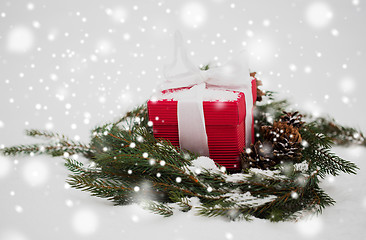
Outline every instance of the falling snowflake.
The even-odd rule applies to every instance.
[[[305,236],[312,237],[316,236],[318,234],[322,231],[323,227],[323,221],[320,219],[322,218],[316,217],[314,215],[314,217],[306,219],[301,220],[296,224],[297,228],[298,231]]]
[[[34,45],[35,38],[34,35],[33,31],[27,27],[23,26],[17,26],[10,30],[8,34],[7,39],[7,47],[8,51],[15,53],[24,53],[30,51]]]
[[[80,209],[75,212],[72,218],[72,225],[75,231],[80,234],[83,235],[89,235],[93,233],[97,230],[99,223],[98,217],[95,212],[89,209]]]
[[[10,159],[0,156],[0,178],[2,178],[6,177],[9,173],[11,169],[11,163]]]
[[[186,26],[194,28],[197,28],[201,26],[205,23],[207,16],[207,11],[205,7],[205,6],[198,2],[189,2],[184,5],[181,10],[181,19]]]
[[[42,161],[38,159],[29,159],[29,160],[25,162],[22,170],[22,175],[25,182],[31,186],[39,186],[45,183],[47,180],[49,176],[49,169],[47,165]]]
[[[310,26],[314,27],[315,28],[321,28],[325,27],[329,24],[333,17],[333,13],[329,5],[323,2],[315,2],[311,4],[310,4],[306,10],[306,20]]]

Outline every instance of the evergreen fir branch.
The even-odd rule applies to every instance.
[[[205,71],[209,70],[210,68],[210,64],[205,64],[207,65],[202,65],[204,66],[200,67],[200,70]]]
[[[304,126],[300,129],[300,133],[302,137],[302,139],[306,141],[307,142],[302,144],[306,146],[305,147],[309,146],[313,148],[317,147],[318,146],[320,147],[329,149],[333,143],[332,139],[328,136],[324,134],[318,129],[316,124],[314,123],[309,123]]]
[[[51,142],[45,144],[23,145],[3,149],[2,153],[9,155],[26,154],[49,154],[53,156],[62,156],[66,153],[70,154],[80,153],[95,164],[87,166],[76,160],[69,158],[65,158],[65,165],[71,173],[67,181],[71,187],[88,192],[93,196],[105,198],[117,205],[136,201],[136,195],[148,192],[155,201],[149,203],[148,209],[163,216],[171,216],[173,212],[172,202],[183,211],[189,211],[192,207],[190,200],[194,197],[199,199],[200,205],[198,214],[205,216],[221,216],[234,220],[244,219],[248,220],[252,217],[264,218],[273,221],[282,221],[294,219],[303,211],[310,211],[320,213],[327,206],[334,204],[334,200],[323,191],[319,186],[320,179],[328,174],[337,175],[342,172],[355,174],[358,168],[355,164],[341,158],[330,152],[331,146],[335,143],[344,144],[354,142],[361,144],[364,139],[363,134],[351,128],[347,128],[339,125],[331,126],[331,121],[316,119],[304,125],[299,131],[304,142],[301,148],[302,160],[308,164],[307,170],[297,170],[293,167],[289,172],[278,165],[271,176],[256,171],[248,170],[241,181],[230,181],[226,174],[218,172],[211,172],[203,169],[200,173],[191,172],[192,161],[197,155],[180,149],[164,139],[155,139],[148,118],[146,103],[116,121],[97,127],[92,132],[90,144],[86,145],[73,141],[62,135],[46,131],[30,130],[26,134],[33,137],[41,137]],[[288,101],[274,101],[273,92],[267,91],[265,96],[270,100],[263,104],[257,106],[256,121],[256,128],[266,125],[271,125],[273,120],[278,120],[282,113],[288,106]],[[241,195],[240,201],[232,196]],[[260,200],[256,205],[251,199]],[[243,194],[250,194],[249,199]]]
[[[43,144],[41,143],[39,144],[21,145],[9,147],[5,147],[5,148],[0,150],[4,155],[14,156],[22,154],[23,155],[31,155],[36,154],[40,155],[45,154],[55,157],[64,155],[64,153],[68,153],[69,155],[78,154],[82,154],[85,156],[91,157],[93,154],[91,150],[83,146],[77,145],[72,145],[71,143],[67,143],[59,142],[61,143]]]
[[[174,201],[173,199],[173,202],[177,202],[177,203],[180,207],[180,211],[185,212],[187,212],[191,210],[192,209],[192,205],[190,205],[190,203],[187,197],[183,197],[178,200],[176,200]]]
[[[315,210],[316,213],[320,214],[325,208],[325,207],[333,205],[336,203],[334,199],[332,199],[328,194],[327,195],[323,189],[321,189],[318,185],[311,189],[311,190],[314,196],[314,200],[312,204],[314,205],[313,210]]]
[[[292,196],[292,192],[288,192],[270,202],[256,208],[254,212],[252,213],[255,217],[268,219],[275,222],[280,221],[285,221],[294,218],[299,212],[304,211],[311,211],[320,212],[325,207],[334,204],[334,200],[327,195],[317,186],[309,186],[303,189],[297,198]],[[299,191],[298,187],[295,191]]]
[[[313,124],[316,125],[319,131],[320,132],[326,135],[331,138],[334,143],[338,145],[343,145],[347,146],[351,144],[358,144],[364,146],[366,146],[366,139],[363,133],[355,128],[343,126],[339,124],[337,124],[335,120],[331,118],[320,117],[313,120]]]
[[[131,195],[135,192],[132,188],[126,187],[122,184],[118,184],[111,181],[104,180],[100,179],[96,179],[91,175],[69,175],[69,178],[65,181],[73,188],[88,192],[90,192],[92,196],[103,198],[113,201],[116,205],[125,204],[131,202],[133,199]]]
[[[274,101],[272,100],[275,100],[275,96],[276,92],[268,90],[266,90],[265,92],[264,90],[265,96],[266,98],[267,96],[268,100]]]
[[[137,107],[133,110],[127,113],[121,118],[114,122],[113,125],[115,126],[119,124],[127,121],[138,122],[139,122],[139,125],[144,126],[148,126],[148,120],[149,122],[147,108],[147,104],[144,104]],[[137,119],[138,117],[139,121],[137,121],[136,117]]]
[[[76,145],[74,141],[71,140],[67,137],[63,135],[56,133],[48,131],[44,131],[33,129],[28,129],[30,130],[26,130],[25,133],[28,137],[29,136],[37,138],[40,138],[57,140],[62,141],[60,140],[67,142],[74,143],[72,144]],[[82,145],[81,143],[80,145]]]
[[[1,150],[4,155],[13,156],[19,155],[21,154],[25,155],[29,155],[37,153],[50,153],[50,155],[57,156],[61,156],[64,152],[59,150],[61,149],[60,148],[56,146],[51,146],[47,147],[47,148],[40,144],[32,144],[28,145],[20,145],[9,147],[2,149]]]
[[[283,113],[289,105],[288,101],[286,99],[282,100],[277,100],[279,101],[269,99],[268,101],[267,99],[267,103],[261,104],[256,105],[255,114],[255,119],[256,119],[263,125],[267,125],[273,123],[268,121],[268,117],[272,117],[273,118],[272,122],[274,120],[278,120],[279,118]]]
[[[6,148],[0,150],[4,154],[13,156],[21,154],[26,155],[39,154],[45,154],[53,156],[53,157],[62,156],[66,153],[71,154],[81,154],[89,158],[93,158],[93,152],[90,147],[82,143],[73,141],[63,135],[47,131],[43,131],[31,129],[32,130],[26,130],[26,135],[37,138],[42,138],[50,140],[48,143],[42,143],[25,145],[21,145],[9,147],[4,147]]]
[[[68,158],[66,158],[65,161],[64,165],[66,166],[68,170],[74,173],[79,174],[84,173],[84,164],[74,159]]]
[[[221,216],[229,219],[230,220],[238,220],[242,219],[249,220],[252,215],[253,210],[250,208],[246,206],[241,207],[215,207],[217,208],[210,207],[206,207],[200,206],[202,207],[197,207],[198,211],[198,215],[208,217],[216,217]]]
[[[250,213],[256,217],[268,219],[272,221],[282,221],[294,219],[301,211],[309,210],[319,212],[325,207],[334,204],[334,200],[332,199],[321,190],[318,185],[317,174],[309,175],[308,179],[305,187],[297,182],[298,175],[295,171],[292,175],[288,175],[289,179],[286,181],[270,177],[263,176],[259,178],[255,174],[248,178],[252,181],[249,186],[257,186],[251,193],[254,197],[257,191],[268,190],[273,195],[278,196],[270,202],[264,204],[256,208]],[[270,187],[273,187],[278,190],[271,190]],[[259,180],[257,179],[261,179],[260,182],[253,182]],[[296,196],[291,194],[296,193]]]
[[[328,149],[324,148],[321,148],[314,151],[314,159],[313,163],[317,166],[319,167],[319,175],[323,177],[327,174],[330,174],[334,176],[338,175],[342,172],[349,174],[354,174],[358,173],[356,172],[359,168],[353,163],[349,161],[343,159],[339,157],[333,153]]]
[[[143,204],[144,209],[148,210],[154,213],[165,217],[169,217],[173,215],[173,208],[163,203],[161,203],[153,201],[149,201]]]

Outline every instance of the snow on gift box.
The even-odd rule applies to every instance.
[[[220,165],[225,167],[229,170],[240,170],[241,166],[239,156],[245,145],[245,119],[247,114],[252,118],[252,110],[246,111],[245,96],[243,92],[222,90],[206,88],[201,85],[197,85],[190,88],[173,89],[165,91],[148,102],[149,119],[153,122],[153,130],[155,138],[164,138],[170,141],[174,145],[202,155],[207,155]],[[179,116],[178,106],[180,101],[194,100],[195,94],[199,94],[202,100],[201,104],[203,108],[203,125],[207,139],[208,153],[203,151],[206,145],[202,146],[200,137],[194,126],[195,122],[202,121],[199,116],[192,116],[193,109],[189,108],[187,113],[179,113],[184,116]],[[253,98],[256,99],[256,80],[252,79]],[[188,133],[179,123],[179,121],[188,121]],[[251,127],[251,136],[248,136],[249,140],[253,141],[254,135],[253,120],[250,129]],[[191,106],[197,108],[197,104],[193,101]]]
[[[239,156],[245,146],[249,146],[254,139],[253,109],[256,97],[256,79],[250,76],[245,54],[242,52],[231,59],[225,64],[219,67],[209,68],[202,72],[189,61],[180,35],[176,34],[175,58],[172,64],[165,69],[165,76],[166,80],[161,87],[163,90],[160,95],[153,97],[148,103],[149,120],[153,122],[153,130],[155,138],[163,138],[169,140],[172,144],[181,148],[204,156],[208,156],[216,162],[230,170],[241,170],[241,165]],[[179,50],[184,64],[184,74],[177,74],[173,70],[177,62]]]

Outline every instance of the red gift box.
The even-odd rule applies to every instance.
[[[239,95],[235,101],[203,101],[203,107],[206,131],[210,158],[220,165],[224,166],[229,170],[240,170],[241,166],[239,156],[245,145],[245,118],[246,114],[245,103],[245,95],[241,92],[234,92]],[[148,108],[149,118],[153,123],[153,130],[155,138],[163,138],[168,140],[174,145],[179,147],[179,136],[178,127],[177,106],[178,102],[171,99],[164,99],[155,101],[148,101]]]

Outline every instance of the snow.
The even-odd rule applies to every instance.
[[[17,213],[22,213],[23,211],[23,207],[19,205],[16,205],[15,208],[14,208]]]
[[[322,231],[323,225],[324,224],[321,218],[312,218],[310,219],[306,219],[299,221],[296,227],[296,228],[300,233],[306,237],[311,237],[311,238],[315,237]]]
[[[308,168],[308,164],[305,162],[301,162],[303,163],[297,163],[293,165],[295,171],[306,171]]]
[[[35,7],[33,3],[28,3],[27,5],[27,9],[31,11],[34,10]]]
[[[255,207],[253,206],[259,206],[276,199],[276,196],[269,196],[265,198],[261,198],[261,199],[254,197],[248,192],[247,192],[243,194],[239,193],[229,193],[224,195],[228,197],[228,200],[233,200],[239,203],[245,203],[243,204]]]
[[[271,37],[263,35],[255,35],[255,37],[253,32],[250,31],[246,34],[251,38],[248,42],[247,47],[249,53],[252,61],[255,61],[263,65],[268,64],[272,62],[272,59],[276,52],[275,47],[273,44],[274,40]]]
[[[3,178],[7,177],[7,176],[11,170],[11,163],[10,159],[2,156],[0,156],[0,179]]]
[[[261,175],[268,177],[275,177],[277,173],[278,174],[281,172],[278,170],[273,171],[271,170],[264,170],[256,168],[252,168],[251,167],[250,172]]]
[[[312,68],[310,66],[306,66],[304,67],[304,71],[306,74],[310,74],[312,72]]]
[[[176,211],[173,216],[166,218],[156,215],[145,210],[138,204],[123,206],[114,206],[105,200],[92,197],[78,190],[66,188],[64,181],[67,176],[67,171],[61,165],[50,165],[49,171],[53,173],[47,184],[52,186],[52,190],[47,197],[43,193],[47,188],[30,189],[21,182],[17,181],[17,171],[13,171],[6,181],[13,181],[13,185],[4,185],[0,190],[3,206],[2,213],[9,217],[0,226],[0,240],[9,240],[5,236],[23,236],[28,239],[47,239],[51,236],[55,239],[77,239],[84,237],[91,239],[107,239],[117,237],[127,239],[135,239],[158,238],[162,240],[167,239],[240,239],[244,238],[261,239],[344,239],[344,235],[351,239],[363,239],[366,235],[364,230],[366,209],[366,191],[363,185],[366,179],[366,164],[363,160],[366,149],[361,147],[335,148],[336,153],[345,158],[354,161],[361,169],[356,176],[347,175],[343,174],[335,178],[335,182],[324,181],[322,185],[325,189],[337,202],[335,206],[326,208],[321,216],[306,216],[298,222],[272,223],[266,220],[256,219],[252,221],[229,222],[221,218],[208,218],[195,215],[196,209],[186,213]],[[213,167],[207,158],[203,157],[197,161],[197,165],[203,167]],[[36,158],[46,163],[53,162],[63,163],[61,159]],[[22,218],[15,217],[15,206],[21,206],[23,210],[21,214]],[[199,205],[198,199],[191,198],[191,203],[194,207]],[[15,196],[8,195],[12,191],[18,192]],[[23,165],[25,159],[21,159],[19,164]],[[29,218],[38,219],[30,222]]]
[[[355,89],[356,85],[354,79],[353,79],[350,77],[345,77],[341,79],[339,83],[339,89],[343,92],[347,94],[351,94]]]
[[[108,8],[104,11],[108,14],[107,15],[111,16],[111,18],[115,21],[120,23],[124,23],[127,17],[127,11],[122,7],[117,7],[113,9]]]
[[[192,165],[188,167],[187,167],[189,171],[196,174],[200,174],[202,171],[206,170],[212,173],[223,174],[223,171],[218,168],[218,167],[213,160],[208,157],[202,156],[201,156],[192,161]]]
[[[207,18],[207,11],[204,5],[203,5],[199,2],[187,2],[182,8],[180,13],[182,22],[188,27],[193,28],[197,28],[204,24]]]
[[[234,101],[238,99],[238,94],[240,93],[229,91],[224,90],[208,89],[207,88],[200,91],[198,93],[203,101]],[[178,90],[174,92],[161,93],[154,96],[152,98],[153,101],[158,100],[156,101],[162,100],[164,99],[177,101],[185,99],[192,99],[196,97],[195,94],[196,93],[195,88],[198,86],[193,86],[191,89],[187,90],[188,89]]]
[[[358,5],[360,1],[358,0],[352,0],[352,4],[354,5]]]
[[[128,41],[129,39],[130,41],[131,35],[128,33],[124,33],[123,36],[124,40]]]
[[[264,25],[262,26],[269,27],[271,25],[271,21],[268,19],[264,19],[262,23]]]
[[[8,51],[16,53],[24,53],[31,50],[34,44],[35,38],[34,34],[32,30],[25,26],[17,26],[10,30],[8,34],[7,39],[7,47]]]
[[[99,222],[99,218],[93,209],[84,208],[76,211],[72,217],[72,225],[74,230],[81,235],[90,235],[98,230]]]
[[[97,43],[95,52],[101,54],[102,56],[106,56],[112,54],[114,50],[113,43],[108,39],[102,39],[97,42]]]
[[[294,64],[290,64],[289,67],[290,70],[294,72],[297,70],[297,66]]]
[[[332,29],[331,32],[332,35],[336,37],[339,36],[339,31],[336,29]]]
[[[22,170],[21,168],[23,178],[26,184],[27,184],[33,187],[37,187],[43,185],[48,180],[49,176],[49,169],[46,163],[38,160],[39,159],[34,158],[30,158],[23,166],[22,164]]]
[[[40,28],[41,24],[37,21],[33,21],[32,24],[33,27],[37,29]]]
[[[0,233],[0,239],[3,240],[30,240],[25,235],[21,233],[16,230],[12,229],[7,229]]]
[[[305,15],[307,21],[309,25],[315,28],[321,28],[325,27],[330,24],[331,21],[333,17],[333,13],[330,7],[327,3],[323,2],[313,2],[307,7]]]

